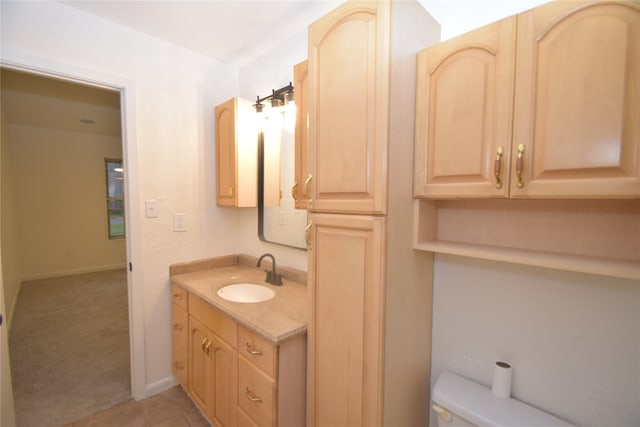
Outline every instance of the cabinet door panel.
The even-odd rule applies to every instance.
[[[311,216],[312,222],[312,249],[309,254],[310,299],[312,303],[310,317],[308,351],[308,426],[381,426],[382,391],[383,315],[383,275],[384,219],[379,217],[315,214]]]
[[[218,205],[223,206],[235,206],[237,199],[236,174],[236,135],[235,130],[236,126],[235,115],[235,99],[231,99],[216,107],[215,111],[216,133],[217,200]]]
[[[213,388],[212,390],[213,380],[212,360],[210,355],[204,351],[203,346],[212,336],[201,323],[192,317],[189,317],[189,330],[190,334],[189,341],[189,392],[193,400],[205,414],[209,414],[211,407]]]
[[[476,197],[483,196],[506,197],[508,186],[504,182],[508,178],[507,167],[511,142],[512,103],[513,91],[513,66],[515,42],[515,18],[508,18],[451,40],[433,46],[419,53],[417,81],[415,171],[414,193],[418,197]],[[499,186],[495,175],[495,161],[499,146],[503,151],[500,166]]]
[[[237,374],[238,370],[237,361],[237,352],[222,340],[214,335],[211,351],[213,362],[213,376],[214,380],[213,393],[213,405],[211,411],[211,419],[216,426],[223,427],[232,427],[236,425],[236,412],[237,402],[236,398],[237,388]]]
[[[386,161],[388,117],[388,50],[383,49],[387,33],[388,5],[381,2],[354,2],[345,4],[312,25],[309,30],[309,135],[311,167],[313,178],[313,201],[309,208],[318,211],[384,213],[386,182],[383,178]]]
[[[518,180],[513,167],[511,195],[515,197],[542,196],[560,197],[565,196],[626,197],[640,194],[640,5],[597,3],[576,6],[575,2],[560,2],[540,7],[521,15],[519,23],[516,99],[516,110],[512,156],[514,162],[518,155],[516,148],[519,144],[525,144],[521,188],[517,186]]]
[[[309,196],[306,181],[309,174],[308,155],[308,93],[308,61],[304,61],[294,66],[294,99],[296,107],[295,150],[295,184],[292,190],[295,202],[295,209],[307,209]]]

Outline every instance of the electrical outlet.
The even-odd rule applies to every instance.
[[[176,232],[185,232],[186,230],[186,220],[187,214],[183,213],[174,213],[173,218],[173,231]]]

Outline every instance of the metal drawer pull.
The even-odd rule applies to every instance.
[[[291,193],[293,200],[297,202],[298,200],[296,192],[296,189],[298,185],[298,182],[297,179],[291,189]]]
[[[313,201],[313,199],[311,196],[310,184],[312,180],[312,176],[313,175],[309,174],[305,181],[305,186],[306,194],[308,198],[308,205],[312,205]]]
[[[245,396],[249,401],[256,403],[261,403],[262,401],[262,399],[255,395],[249,387],[246,387],[246,391]]]
[[[178,293],[174,294],[174,299],[178,300],[182,300],[183,299],[183,295]]]
[[[516,162],[516,168],[517,182],[516,184],[517,188],[523,188],[525,184],[523,177],[522,177],[524,161],[523,158],[526,148],[524,144],[520,144],[518,147],[518,152]]]
[[[208,339],[208,337],[204,337],[204,338],[201,343],[201,347],[203,352],[205,351],[205,345]]]
[[[263,353],[261,350],[257,349],[254,347],[248,342],[246,342],[246,350],[249,354],[254,355],[262,355]]]
[[[178,323],[176,323],[173,325],[173,329],[178,331],[182,331],[183,330],[183,326]]]
[[[178,361],[177,360],[174,364],[175,369],[178,370],[183,370],[184,368],[184,364],[182,362]]]
[[[213,341],[212,339],[209,339],[208,342],[205,347],[205,353],[209,354],[210,352],[210,347]]]
[[[496,154],[496,158],[494,162],[494,175],[496,180],[495,187],[497,189],[501,189],[503,186],[503,182],[501,178],[502,164],[502,158],[504,153],[504,149],[501,145],[497,150]]]

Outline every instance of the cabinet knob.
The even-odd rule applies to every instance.
[[[245,397],[250,401],[255,403],[259,403],[262,402],[262,399],[253,393],[253,391],[248,387],[246,387]]]
[[[501,177],[502,169],[502,158],[504,154],[504,149],[501,145],[497,150],[496,154],[496,158],[494,162],[494,175],[496,180],[495,187],[497,189],[503,188],[503,182]]]
[[[523,157],[527,147],[523,144],[518,145],[518,152],[516,162],[516,170],[517,182],[516,184],[517,188],[523,188],[525,184],[524,180],[522,176],[524,163]]]

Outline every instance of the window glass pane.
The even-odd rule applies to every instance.
[[[124,221],[124,175],[121,160],[105,159],[107,208],[109,239],[125,238]]]
[[[108,197],[124,197],[123,188],[123,184],[124,184],[122,180],[117,180],[109,179],[108,182]]]
[[[109,211],[109,230],[110,238],[124,237],[124,215],[123,211]]]
[[[112,199],[114,200],[108,200],[108,210],[118,210],[123,211],[124,209],[124,201],[122,200]]]

